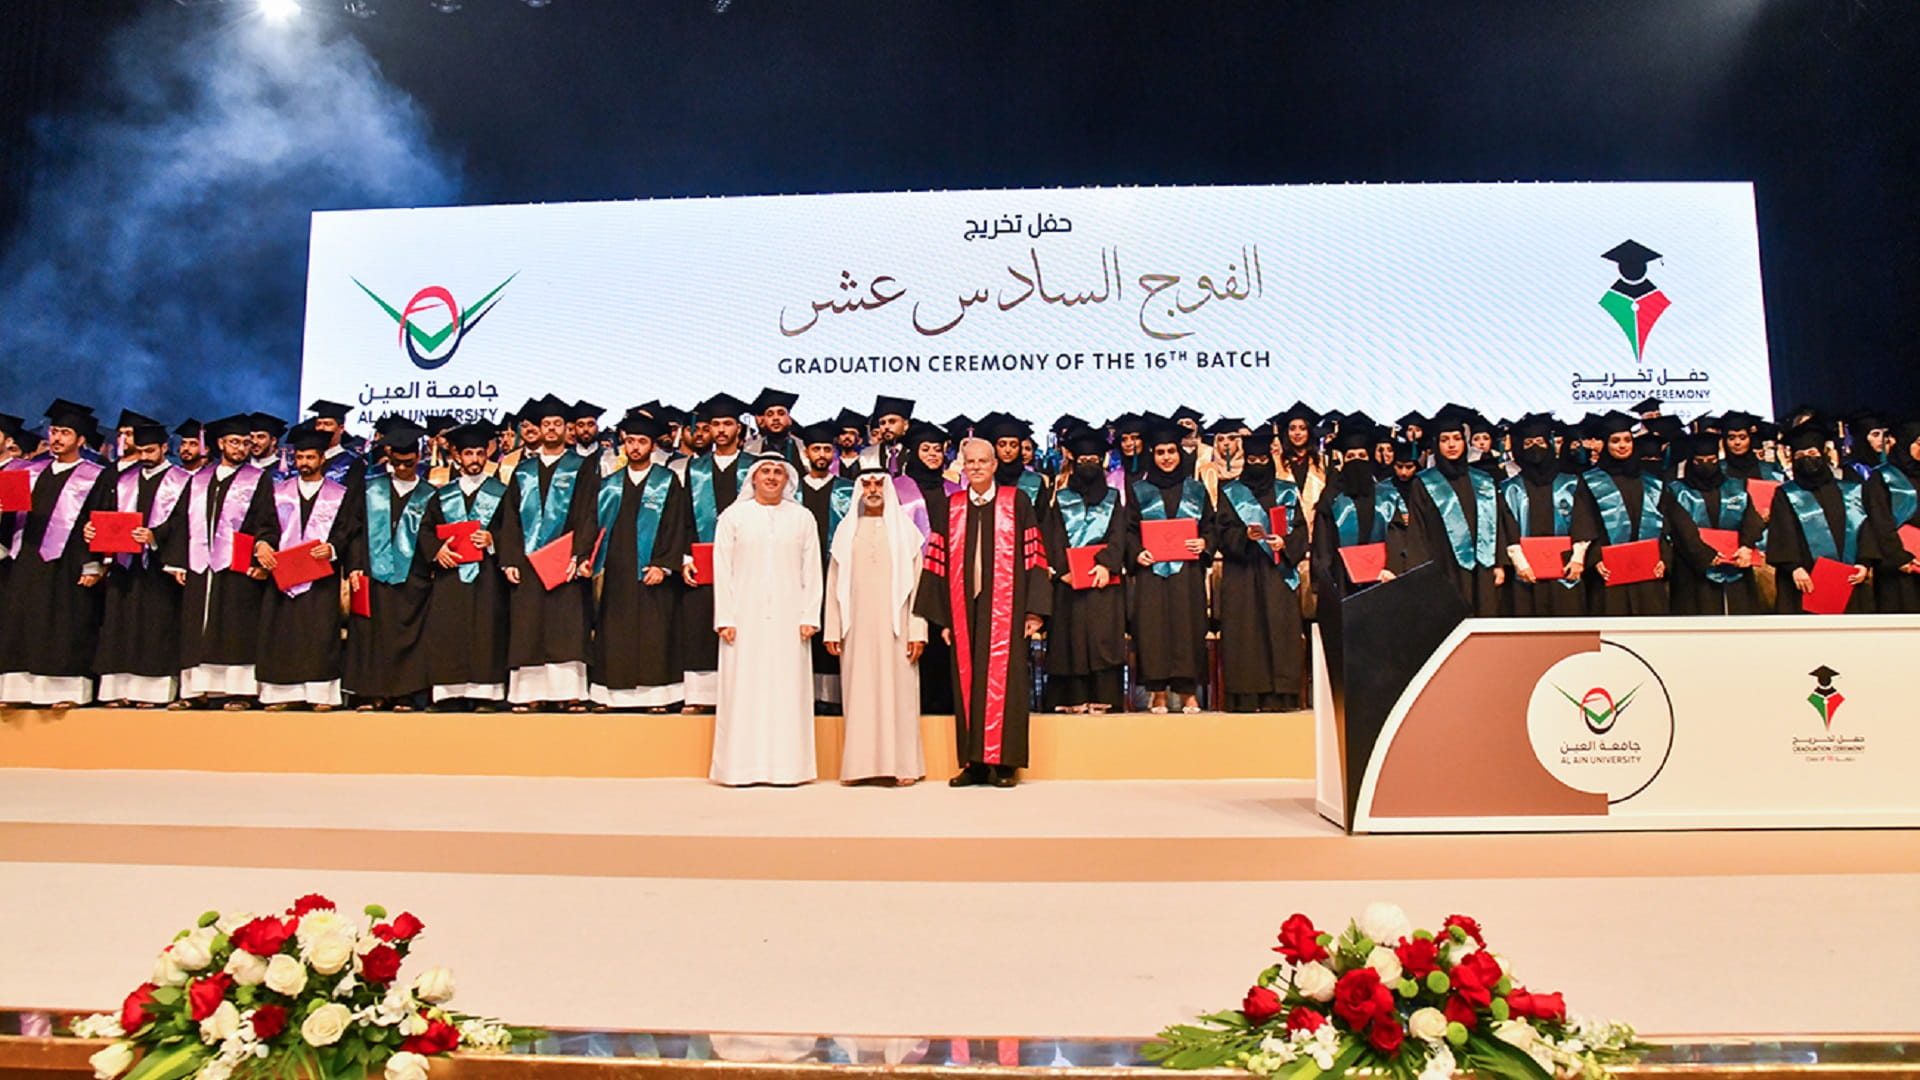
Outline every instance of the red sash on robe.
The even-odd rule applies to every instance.
[[[986,698],[980,720],[983,725],[983,764],[998,765],[1002,759],[1007,681],[1011,646],[1016,542],[1014,533],[1016,488],[1004,485],[998,489],[994,503],[991,606],[986,681]],[[950,496],[946,566],[962,714],[974,723],[972,691],[973,669],[971,610],[966,584],[969,493],[964,490]]]

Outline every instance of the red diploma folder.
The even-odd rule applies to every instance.
[[[1350,577],[1357,584],[1376,583],[1385,568],[1386,558],[1386,546],[1383,542],[1340,547],[1338,551]]]
[[[691,547],[692,564],[694,569],[694,584],[699,585],[712,585],[714,580],[713,544],[695,542]]]
[[[1108,545],[1100,544],[1081,547],[1069,548],[1067,552],[1070,573],[1069,580],[1073,589],[1082,590],[1093,588],[1094,584],[1092,573],[1098,556]],[[1112,586],[1119,580],[1117,576],[1111,576],[1107,585]]]
[[[0,470],[0,512],[27,511],[31,509],[31,475],[25,468]]]
[[[1609,569],[1609,587],[1655,580],[1654,567],[1660,560],[1659,541],[1655,539],[1603,546],[1600,559]]]
[[[546,590],[550,591],[568,582],[568,565],[572,558],[573,534],[571,530],[526,556],[528,561]]]
[[[252,569],[256,540],[252,535],[242,532],[235,532],[232,539],[233,545],[232,555],[228,569],[235,572],[246,573]]]
[[[1271,536],[1284,538],[1288,531],[1289,508],[1281,504],[1268,509],[1268,531]]]
[[[1812,591],[1802,594],[1802,611],[1815,614],[1843,614],[1855,587],[1848,579],[1855,570],[1851,565],[1820,557],[1811,569]],[[1782,582],[1782,587],[1791,587],[1788,583]]]
[[[458,563],[466,564],[480,562],[484,554],[473,542],[473,535],[482,528],[479,522],[455,522],[439,524],[436,528],[436,535],[442,540],[449,543]]]
[[[1761,479],[1748,479],[1745,484],[1751,501],[1757,513],[1764,518],[1769,516],[1774,493],[1781,482]]]
[[[1155,562],[1196,561],[1199,556],[1185,548],[1185,541],[1198,538],[1198,520],[1185,518],[1174,518],[1159,520],[1143,520],[1142,525],[1142,544],[1144,549],[1151,553]]]
[[[318,558],[313,552],[324,544],[320,541],[311,541],[275,553],[276,564],[272,574],[276,586],[283,591],[330,576],[335,571],[331,561]]]
[[[1902,525],[1898,531],[1900,540],[1907,551],[1917,559],[1920,559],[1920,527],[1909,525]]]
[[[1701,528],[1699,534],[1702,541],[1720,555],[1731,559],[1740,547],[1738,531],[1732,530]]]
[[[1518,541],[1523,555],[1537,580],[1558,580],[1564,578],[1567,561],[1571,551],[1572,538],[1564,536],[1520,537]]]
[[[90,516],[90,521],[95,531],[95,539],[89,543],[89,550],[96,553],[111,554],[133,554],[142,552],[144,546],[133,538],[133,531],[144,524],[142,515],[136,512],[93,511]]]
[[[371,618],[371,599],[370,579],[364,575],[358,575],[350,578],[350,615]]]

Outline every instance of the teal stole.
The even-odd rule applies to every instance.
[[[1659,508],[1663,485],[1658,477],[1647,474],[1641,475],[1643,490],[1637,536],[1632,528],[1622,493],[1608,474],[1599,468],[1584,473],[1584,478],[1597,503],[1609,544],[1621,544],[1637,540],[1650,540],[1659,538],[1662,523]]]
[[[1685,511],[1698,527],[1739,530],[1748,507],[1749,497],[1744,481],[1728,476],[1719,487],[1721,502],[1718,524],[1708,522],[1705,498],[1690,486],[1685,484],[1676,484],[1674,495],[1676,503]],[[1723,564],[1708,567],[1705,575],[1716,583],[1727,584],[1737,580],[1745,573],[1740,568]]]
[[[1251,490],[1239,481],[1229,481],[1220,485],[1221,496],[1231,506],[1243,525],[1256,525],[1271,532],[1270,517]],[[1299,505],[1299,490],[1292,481],[1276,479],[1274,486],[1276,505],[1288,508],[1289,518]],[[1281,548],[1270,548],[1270,554],[1274,564],[1282,567],[1284,579],[1290,589],[1298,586],[1298,573],[1296,568],[1286,561]]]
[[[1364,541],[1359,537],[1357,515],[1353,498],[1345,493],[1334,495],[1329,510],[1339,538],[1339,547],[1349,547],[1362,543],[1379,543],[1385,541],[1388,526],[1392,518],[1405,513],[1404,505],[1396,488],[1389,482],[1376,484],[1373,499],[1375,518],[1368,537]]]
[[[507,486],[496,478],[488,476],[475,492],[471,517],[465,503],[465,496],[457,481],[450,482],[437,489],[443,517],[448,524],[472,521],[483,526],[492,520],[495,512],[508,493]],[[473,584],[478,578],[480,563],[466,563],[458,566],[457,571],[461,581],[466,584]]]
[[[1030,502],[1037,506],[1044,483],[1043,478],[1036,472],[1032,470],[1023,470],[1016,483],[1019,490],[1026,494]]]
[[[1786,496],[1799,522],[1809,553],[1816,558],[1826,558],[1857,566],[1857,540],[1860,528],[1866,519],[1860,483],[1838,482],[1842,494],[1845,513],[1845,530],[1843,550],[1836,551],[1829,522],[1815,495],[1794,481],[1784,482],[1778,490]]]
[[[829,549],[840,524],[851,509],[855,495],[855,486],[852,480],[842,477],[834,477],[830,483],[830,492],[828,506],[829,512],[827,538]]]
[[[409,576],[417,544],[420,526],[433,490],[425,481],[418,482],[404,503],[396,531],[391,512],[392,480],[391,475],[380,475],[368,481],[366,491],[369,554],[371,576],[382,584],[399,585],[406,581]]]
[[[1466,469],[1466,475],[1473,487],[1476,510],[1475,528],[1469,529],[1464,510],[1448,479],[1436,466],[1417,474],[1439,513],[1458,565],[1464,569],[1491,568],[1494,564],[1497,532],[1496,487],[1492,477],[1478,469]]]
[[[544,503],[540,491],[538,470],[541,462],[537,454],[532,460],[533,469],[523,475],[516,469],[516,481],[520,482],[519,515],[526,553],[534,552],[561,536],[571,505],[571,493],[585,458],[569,449],[557,461]]]
[[[1060,491],[1054,504],[1062,518],[1069,547],[1084,547],[1103,542],[1109,528],[1113,512],[1118,502],[1117,493],[1110,487],[1099,503],[1089,509],[1080,493],[1069,487]]]
[[[1893,523],[1896,529],[1909,522],[1916,510],[1920,510],[1920,497],[1910,479],[1897,465],[1883,464],[1877,470],[1886,486],[1889,493]]]
[[[1553,536],[1569,536],[1571,517],[1580,477],[1570,473],[1557,473],[1553,479],[1550,493],[1553,515]],[[1519,537],[1529,537],[1530,495],[1523,477],[1515,477],[1503,483],[1499,489],[1508,508],[1515,518]],[[1579,582],[1562,576],[1557,582],[1564,588],[1575,588]]]
[[[1159,489],[1146,480],[1135,482],[1134,490],[1143,520],[1168,520],[1163,499]],[[1176,517],[1196,520],[1200,518],[1205,497],[1205,489],[1196,479],[1186,478],[1182,485],[1182,496],[1176,513]],[[1154,574],[1164,579],[1182,571],[1187,562],[1155,562],[1151,569]]]
[[[671,490],[673,478],[670,470],[658,465],[650,467],[640,486],[640,505],[636,512],[636,530],[637,578],[643,576],[649,564],[663,509]],[[596,575],[603,571],[607,557],[606,537],[610,536],[624,500],[627,470],[623,469],[620,473],[603,479],[598,492],[596,510],[600,541],[596,546],[593,571]]]
[[[690,460],[686,471],[696,528],[696,540],[702,543],[712,543],[720,509],[716,504],[713,478],[714,466],[713,454],[708,452]],[[733,467],[737,491],[748,483],[744,467],[750,458],[743,453],[736,457]]]

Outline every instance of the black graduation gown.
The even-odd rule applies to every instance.
[[[678,579],[680,593],[677,615],[677,637],[683,672],[716,672],[718,665],[718,640],[713,621],[713,590],[711,585],[687,587],[682,579]],[[713,471],[714,519],[734,503],[739,491],[735,470],[740,463],[737,458],[725,468],[715,467]]]
[[[1089,543],[1106,545],[1094,560],[1109,571],[1112,583],[1104,589],[1075,589],[1071,582],[1066,521],[1062,512],[1051,513],[1041,525],[1053,579],[1052,613],[1047,630],[1046,669],[1050,680],[1065,677],[1082,677],[1123,668],[1127,660],[1125,570],[1139,550],[1128,528],[1127,512],[1117,495],[1102,480],[1099,497],[1086,499],[1093,504],[1112,494],[1114,504],[1105,532]],[[1058,700],[1052,704],[1079,705],[1087,702]]]
[[[1164,578],[1136,562],[1131,568],[1129,594],[1131,632],[1139,665],[1141,682],[1150,689],[1166,689],[1170,683],[1201,685],[1208,682],[1206,573],[1216,553],[1216,514],[1210,499],[1203,496],[1196,535],[1207,542],[1207,550],[1195,561],[1180,563],[1178,572]],[[1127,507],[1128,533],[1136,559],[1143,548],[1140,506],[1135,502]],[[1167,519],[1176,516],[1183,494],[1183,484],[1158,489]]]
[[[1809,550],[1804,531],[1783,486],[1774,492],[1765,545],[1768,563],[1777,569],[1776,612],[1784,614],[1803,614],[1802,596],[1790,577],[1795,569],[1812,570],[1817,557]],[[1826,518],[1836,551],[1844,555],[1846,519],[1844,498],[1839,481],[1829,481],[1812,490]],[[1856,553],[1858,565],[1873,565],[1882,558],[1871,525],[1862,523]],[[1875,609],[1872,582],[1864,582],[1854,587],[1846,609],[1847,614],[1872,613]]]
[[[937,634],[930,634],[917,667],[920,675],[920,707],[923,715],[945,715],[955,712],[950,671],[952,660],[950,646]],[[939,543],[947,530],[947,496],[944,478],[938,475],[929,478],[908,472],[920,490],[930,526],[930,543]]]
[[[1483,617],[1501,615],[1501,599],[1494,583],[1494,567],[1462,567],[1456,556],[1440,513],[1425,483],[1416,476],[1406,487],[1409,518],[1404,566],[1410,569],[1429,562],[1436,564],[1448,581],[1468,605],[1473,615]],[[1479,527],[1477,506],[1469,476],[1464,468],[1458,477],[1446,477],[1462,507],[1470,530],[1477,536]],[[1496,491],[1495,506],[1500,505]]]
[[[422,521],[416,552],[431,583],[425,625],[427,677],[432,686],[503,685],[507,682],[510,592],[528,585],[511,586],[502,574],[499,553],[506,521],[517,518],[517,510],[509,498],[503,498],[484,528],[495,537],[494,551],[483,553],[472,583],[463,581],[458,568],[444,568],[433,561],[442,543],[436,529],[449,520],[441,504],[444,487],[431,499]],[[462,504],[471,514],[474,498],[462,492]]]
[[[525,485],[536,484],[544,497],[564,456],[549,464],[536,455],[518,467],[502,505],[508,512],[500,514],[495,546],[503,566],[519,568],[521,582],[510,589],[508,667],[512,669],[556,663],[585,663],[589,658],[593,624],[593,592],[591,580],[576,578],[548,591],[527,559],[526,541],[519,518],[520,492]],[[572,531],[572,555],[583,562],[591,555],[597,536],[596,500],[600,476],[594,460],[583,459],[570,493],[564,531]]]
[[[1546,537],[1556,535],[1552,499],[1553,487],[1560,474],[1542,483],[1535,482],[1522,473],[1513,481],[1526,485],[1528,520],[1524,525],[1516,519],[1504,496],[1495,499],[1500,521],[1495,564],[1505,568],[1508,580],[1503,588],[1507,595],[1509,614],[1518,617],[1570,617],[1585,614],[1588,587],[1584,576],[1570,587],[1561,579],[1551,579],[1528,584],[1517,577],[1508,549],[1518,544],[1522,537]],[[1576,506],[1579,488],[1576,484]],[[1572,532],[1570,519],[1567,529]]]
[[[416,545],[405,581],[390,586],[371,577],[370,515],[362,518],[367,527],[356,530],[356,543],[348,555],[348,568],[367,574],[371,617],[349,616],[342,688],[355,695],[378,698],[398,698],[425,693],[429,689],[426,630],[427,608],[432,590],[426,564],[438,549],[438,543],[422,552],[417,534],[409,540]],[[384,495],[388,500],[388,519],[390,532],[397,536],[408,499],[386,483],[357,490],[349,483],[349,502],[362,507],[368,499]],[[433,489],[422,477],[410,494],[426,493],[431,503]]]
[[[1347,596],[1373,582],[1355,585],[1339,552],[1339,534],[1333,518],[1333,507],[1341,489],[1330,487],[1324,490],[1316,507],[1310,545],[1311,556],[1309,570],[1316,590],[1333,589],[1340,596]],[[1387,558],[1385,568],[1396,575],[1404,571],[1407,520],[1403,512],[1387,524],[1384,536]],[[1366,543],[1373,534],[1376,515],[1373,491],[1368,491],[1354,498],[1355,520],[1359,542]],[[1377,480],[1378,485],[1390,484],[1389,480]]]
[[[192,573],[189,562],[191,490],[182,496],[177,525],[170,539],[164,564],[189,570],[181,607],[180,666],[183,671],[205,664],[249,665],[256,664],[260,611],[269,582],[213,565],[205,573]],[[260,476],[238,529],[256,538],[278,534],[271,476]],[[210,484],[204,509],[208,538],[238,471],[222,479],[216,471]]]
[[[1899,526],[1910,524],[1920,525],[1920,510],[1905,521],[1894,521],[1891,505],[1891,496],[1885,479],[1877,471],[1865,481],[1863,495],[1869,529],[1874,533],[1878,559],[1875,565],[1874,588],[1877,610],[1884,613],[1920,613],[1920,573],[1909,573],[1904,568],[1909,566],[1920,567],[1899,537]]]
[[[285,685],[338,680],[342,673],[342,576],[340,570],[344,557],[365,540],[361,537],[363,507],[347,496],[344,500],[326,541],[335,549],[335,572],[312,583],[309,589],[297,596],[290,596],[269,582],[258,621],[259,654],[254,667],[258,682]],[[277,518],[269,530],[255,537],[277,549],[284,546]],[[299,500],[302,522],[309,520],[319,500],[317,491],[314,497]]]
[[[7,617],[0,620],[0,671],[21,672],[44,677],[75,677],[91,675],[104,597],[100,586],[86,587],[79,585],[85,565],[108,558],[90,552],[83,532],[90,510],[112,508],[110,499],[103,501],[102,492],[112,492],[115,476],[110,466],[96,477],[63,549],[55,559],[43,562],[39,549],[59,497],[75,479],[79,463],[57,474],[49,464],[32,488],[32,510],[25,517],[21,542],[7,585]]]
[[[1573,532],[1575,540],[1588,542],[1586,562],[1589,594],[1587,601],[1591,614],[1603,616],[1642,616],[1665,615],[1670,611],[1668,580],[1663,578],[1629,584],[1607,585],[1595,568],[1603,561],[1603,549],[1609,540],[1596,497],[1584,482],[1575,497]],[[1645,474],[1637,472],[1607,473],[1619,490],[1629,523],[1628,534],[1638,538],[1643,505]],[[1660,556],[1670,575],[1674,557],[1663,527],[1660,540]]]
[[[1261,711],[1297,707],[1303,688],[1306,654],[1300,598],[1295,588],[1287,586],[1286,568],[1297,567],[1309,552],[1307,521],[1299,504],[1291,509],[1280,563],[1275,563],[1267,543],[1251,540],[1233,504],[1223,497],[1215,511],[1209,542],[1223,565],[1213,601],[1220,628],[1224,706],[1229,711]],[[1274,488],[1259,490],[1247,485],[1265,512],[1277,505]],[[1323,513],[1315,535],[1336,535],[1333,526]],[[1371,518],[1371,497],[1365,501],[1365,513]],[[1150,578],[1150,569],[1137,572]]]
[[[681,683],[683,670],[673,626],[681,591],[675,584],[693,541],[694,527],[686,485],[674,476],[658,523],[646,566],[659,568],[667,575],[659,585],[648,586],[642,582],[636,531],[641,490],[625,469],[603,482],[623,484],[622,505],[607,538],[591,666],[593,684],[621,691]],[[654,470],[666,470],[657,464],[648,471],[649,480]]]
[[[1050,615],[1052,598],[1043,545],[1033,507],[1024,494],[1015,490],[1013,520],[1014,549],[1009,620],[1011,641],[1001,643],[1007,654],[1003,712],[1000,718],[998,761],[989,751],[995,733],[989,730],[988,699],[989,660],[995,581],[993,534],[994,506],[973,507],[965,490],[951,497],[968,501],[965,517],[968,531],[960,567],[947,564],[944,547],[930,548],[914,611],[931,625],[951,629],[957,621],[949,597],[948,573],[963,574],[964,593],[970,600],[961,615],[970,629],[971,709],[963,713],[956,707],[956,744],[961,765],[994,764],[1020,769],[1027,765],[1032,682],[1030,652],[1023,630],[1026,615]],[[951,669],[952,685],[960,686],[959,658],[956,654]],[[979,580],[974,577],[975,555],[979,563]],[[947,513],[944,501],[939,508],[943,519]]]
[[[828,482],[816,488],[803,479],[798,492],[802,504],[815,518],[822,562],[822,581],[825,580],[826,565],[831,560],[831,511],[832,493],[838,480],[830,478]],[[823,676],[837,676],[840,672],[840,660],[825,649],[824,635],[816,634],[812,640],[812,672],[816,680]],[[824,620],[824,593],[820,618]],[[815,625],[825,625],[822,620]],[[849,511],[857,513],[857,507]]]
[[[154,550],[133,557],[129,566],[122,566],[112,554],[99,556],[108,575],[100,587],[104,594],[104,611],[93,668],[99,674],[121,674],[152,678],[175,677],[180,671],[178,631],[183,589],[163,567],[161,553],[165,551],[175,525],[185,526],[186,495],[183,491],[167,519],[156,526]],[[144,476],[138,481],[136,508],[146,519],[166,474],[164,470],[151,478]],[[103,500],[100,509],[117,509],[117,494]]]
[[[1724,585],[1706,576],[1718,553],[1700,539],[1700,527],[1679,503],[1673,489],[1685,480],[1669,485],[1661,503],[1671,555],[1668,567],[1670,606],[1672,615],[1724,614],[1745,615],[1762,613],[1757,586],[1751,569],[1741,572],[1741,577]],[[1738,528],[1740,545],[1751,548],[1759,546],[1765,527],[1750,499]],[[1722,494],[1717,485],[1709,490],[1696,490],[1705,503],[1708,523],[1721,521]]]

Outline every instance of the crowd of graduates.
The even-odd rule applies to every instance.
[[[1540,413],[1495,423],[1458,404],[1386,423],[1299,404],[1258,423],[1186,409],[1123,415],[1100,425],[1066,415],[1042,431],[1005,412],[927,423],[903,397],[807,426],[795,422],[796,395],[767,389],[750,402],[722,393],[688,411],[648,401],[603,430],[601,406],[543,396],[494,422],[460,423],[449,417],[366,417],[370,438],[349,434],[350,407],[320,400],[296,426],[260,413],[169,426],[129,410],[110,427],[86,405],[56,400],[38,425],[0,414],[0,703],[10,707],[293,708],[701,711],[714,705],[716,649],[708,550],[716,517],[741,493],[746,468],[762,454],[792,462],[825,551],[863,468],[883,468],[923,535],[943,534],[965,492],[956,456],[969,436],[993,444],[996,486],[1013,486],[1039,530],[1050,597],[1036,656],[1043,711],[1180,711],[1297,709],[1305,689],[1306,629],[1320,596],[1368,588],[1431,562],[1478,617],[1920,611],[1920,423],[1797,409],[1774,423],[1739,411],[1677,420],[1653,402],[1568,423]],[[953,712],[946,644],[932,639],[920,667],[923,710]],[[815,697],[828,709],[839,697],[836,659],[821,641],[814,654]]]

